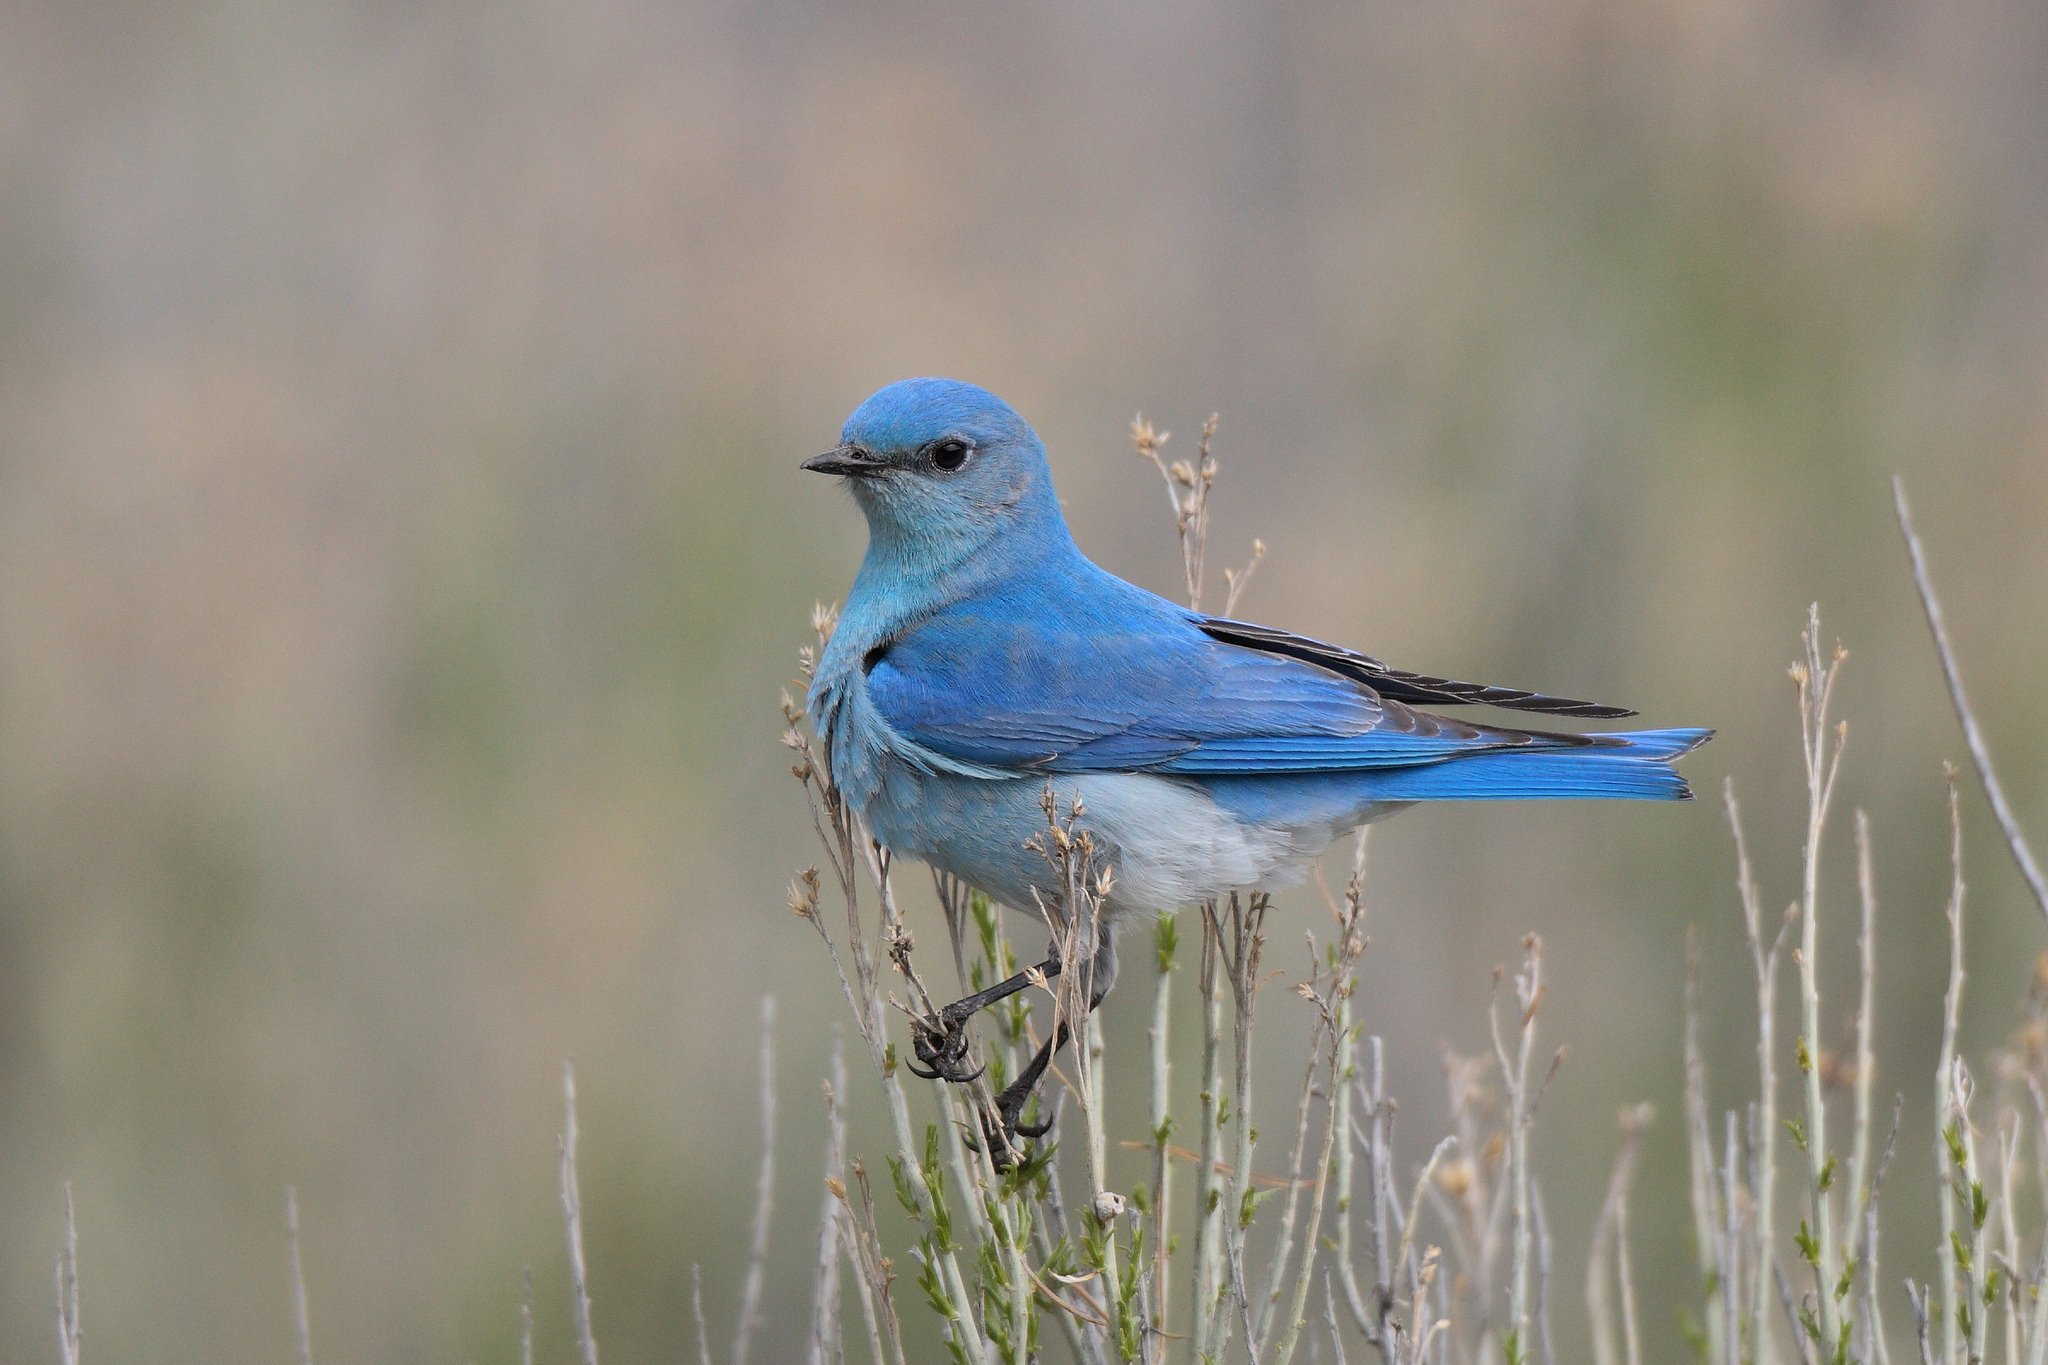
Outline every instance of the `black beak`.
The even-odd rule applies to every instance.
[[[863,477],[870,476],[888,467],[886,461],[880,460],[854,446],[842,446],[802,462],[801,468],[808,471],[851,477]]]

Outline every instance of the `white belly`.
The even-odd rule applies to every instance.
[[[1273,889],[1300,880],[1308,863],[1342,833],[1396,808],[1327,803],[1319,814],[1280,824],[1243,819],[1197,785],[1147,773],[1051,774],[1050,783],[1062,819],[1077,796],[1083,805],[1080,823],[1114,873],[1107,910],[1151,914],[1244,889]],[[1058,873],[1034,846],[1043,843],[1045,776],[998,780],[897,768],[872,788],[874,795],[863,811],[877,837],[899,854],[921,859],[960,877],[1016,909],[1030,911],[1038,898],[1058,895]]]
[[[1196,787],[1144,774],[1095,774],[1072,779],[1084,802],[1084,824],[1113,852],[1115,876],[1111,899],[1114,908],[1154,910],[1190,904],[1237,889],[1278,887],[1300,879],[1308,862],[1325,848],[1339,830],[1260,827],[1241,821]]]

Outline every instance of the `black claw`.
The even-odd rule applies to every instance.
[[[969,1048],[964,1019],[945,1010],[936,1016],[912,1020],[913,1045],[918,1061],[924,1065],[907,1064],[914,1075],[927,1079],[940,1079],[953,1083],[964,1083],[980,1076],[985,1068],[966,1069],[964,1065]]]
[[[983,1113],[981,1120],[984,1140],[994,1169],[1001,1174],[1016,1167],[1025,1155],[1019,1139],[1035,1140],[1042,1138],[1052,1130],[1055,1116],[1049,1113],[1042,1122],[1026,1123],[1021,1120],[1021,1112],[1030,1099],[1030,1091],[1011,1088],[995,1098],[994,1115]]]
[[[1053,1121],[1050,1117],[1042,1122],[1033,1124],[1016,1122],[1011,1125],[1011,1129],[1016,1135],[1032,1139],[1042,1138],[1053,1128]]]

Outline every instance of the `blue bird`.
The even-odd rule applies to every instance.
[[[964,382],[924,377],[891,384],[866,399],[844,425],[839,446],[802,467],[842,478],[868,520],[869,545],[834,631],[816,667],[807,701],[837,788],[876,837],[895,854],[918,858],[1019,909],[1059,895],[1057,872],[1031,843],[1046,830],[1046,784],[1063,808],[1079,801],[1081,826],[1111,877],[1087,991],[1092,1009],[1115,978],[1114,927],[1119,915],[1172,909],[1240,889],[1281,885],[1344,833],[1421,801],[1561,798],[1688,799],[1688,786],[1670,764],[1712,735],[1702,728],[1568,734],[1476,724],[1415,708],[1478,704],[1564,717],[1621,718],[1632,710],[1395,670],[1364,654],[1271,628],[1201,614],[1131,584],[1090,562],[1074,543],[1056,498],[1043,442],[1006,402]],[[1024,986],[1023,974],[951,1006],[913,1030],[923,1074],[966,1080],[964,1020],[978,1008]],[[1039,1134],[1018,1116],[1062,1038],[1058,1028],[997,1104],[1003,1128],[990,1134],[998,1158],[1008,1160],[1016,1133]]]

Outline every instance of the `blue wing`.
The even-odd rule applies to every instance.
[[[871,653],[865,662],[867,693],[883,719],[903,737],[954,760],[987,766],[1053,772],[1142,771],[1199,776],[1337,772],[1406,767],[1496,751],[1627,747],[1623,738],[1528,732],[1469,724],[1410,709],[1358,680],[1304,659],[1219,639],[1202,628],[1206,620],[1104,573],[1099,580],[1034,586],[1028,597],[1000,591],[947,607]]]

